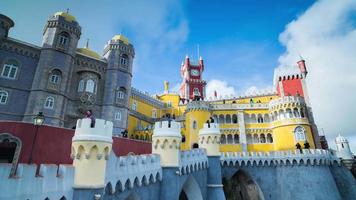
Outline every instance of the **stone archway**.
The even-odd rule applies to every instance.
[[[226,198],[226,199],[231,200],[264,200],[264,197],[262,192],[259,186],[251,177],[248,173],[242,170],[238,170],[230,179],[223,178],[223,183],[224,187],[223,187]]]
[[[12,176],[15,174],[16,168],[18,161],[22,145],[22,143],[20,139],[8,133],[4,133],[0,134],[0,163],[11,163],[12,165],[10,176]]]
[[[189,176],[185,182],[182,188],[181,192],[179,196],[179,200],[203,200],[202,194],[200,188],[198,184],[194,178],[193,176]]]

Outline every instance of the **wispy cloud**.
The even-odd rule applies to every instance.
[[[299,53],[305,58],[309,72],[307,79],[308,88],[316,122],[320,128],[324,128],[330,143],[333,144],[335,136],[340,133],[348,137],[352,141],[353,151],[356,152],[356,140],[354,124],[356,109],[354,105],[356,101],[356,70],[355,64],[356,62],[355,50],[356,42],[356,21],[355,17],[356,9],[356,1],[351,0],[337,1],[332,1],[322,0],[317,2],[307,10],[300,17],[288,24],[285,30],[280,36],[280,41],[286,48],[286,53],[279,58],[280,66],[290,65],[294,64],[299,57]]]

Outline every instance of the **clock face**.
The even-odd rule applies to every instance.
[[[191,71],[191,75],[196,76],[200,75],[199,74],[199,71],[194,69],[192,70]]]

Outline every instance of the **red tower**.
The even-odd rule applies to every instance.
[[[193,65],[190,61],[189,57],[187,55],[185,59],[186,60],[182,63],[181,70],[181,76],[183,79],[182,83],[180,87],[180,97],[183,99],[189,100],[198,99],[204,99],[205,95],[205,91],[206,81],[202,80],[202,74],[204,70],[204,66],[203,59],[200,57],[199,61],[197,65]]]

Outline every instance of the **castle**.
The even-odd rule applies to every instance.
[[[314,120],[305,81],[308,73],[306,63],[302,59],[294,66],[276,68],[274,74],[274,91],[262,94],[234,97],[224,97],[206,98],[206,82],[203,78],[204,62],[202,58],[195,64],[187,55],[179,68],[182,81],[179,94],[169,91],[169,83],[165,81],[163,94],[152,96],[131,87],[132,65],[135,54],[133,45],[122,35],[116,35],[105,44],[103,56],[89,49],[88,41],[84,48],[76,48],[81,34],[81,28],[75,17],[66,12],[58,12],[49,18],[44,29],[42,47],[37,46],[8,37],[10,28],[15,24],[9,17],[0,14],[0,121],[0,148],[5,152],[0,160],[9,164],[0,164],[1,189],[8,192],[0,195],[1,199],[226,199],[353,199],[356,195],[356,182],[349,170],[355,163],[346,139],[340,136],[336,139],[337,152],[325,150],[325,144],[321,142]],[[93,125],[90,119],[81,119],[85,110],[92,110],[97,119]],[[29,125],[39,113],[44,117],[44,125]],[[123,155],[126,150],[142,155]],[[119,137],[127,134],[129,139]],[[35,131],[26,134],[26,129]]]

